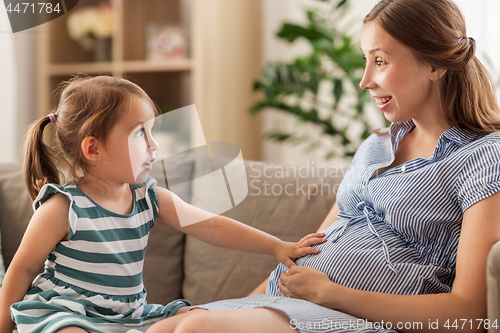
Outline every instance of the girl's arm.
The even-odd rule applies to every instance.
[[[293,260],[308,254],[320,252],[319,250],[311,247],[311,245],[322,243],[326,240],[320,237],[324,235],[304,237],[298,244],[281,241],[276,237],[234,220],[226,217],[209,213],[184,202],[173,193],[163,188],[157,187],[156,192],[159,203],[159,213],[158,217],[163,221],[173,227],[183,232],[191,235],[209,244],[229,249],[257,253],[271,254],[281,262],[289,267],[295,265]],[[196,222],[192,224],[184,226],[178,219],[178,213],[180,217],[188,215]]]
[[[456,276],[450,293],[418,295],[394,295],[382,293],[361,291],[347,288],[331,282],[324,273],[305,267],[293,267],[281,277],[279,287],[285,295],[298,298],[303,298],[318,304],[376,322],[389,322],[399,331],[434,331],[483,331],[487,328],[486,315],[486,271],[487,257],[491,248],[500,238],[500,191],[493,195],[476,203],[465,211],[457,253]],[[402,323],[402,328],[396,328],[397,323]],[[453,324],[458,325],[458,329],[453,328]],[[438,329],[433,326],[437,321]],[[445,324],[449,325],[450,329],[445,328]]]
[[[339,219],[337,216],[340,211],[338,207],[337,203],[335,203],[326,217],[320,226],[317,231],[318,234],[328,227],[334,222]],[[251,292],[248,296],[259,293],[264,294],[265,294],[267,286],[269,280],[269,276],[267,279],[263,281],[260,285]]]
[[[11,320],[10,310],[10,306],[15,303],[21,301],[29,289],[34,278],[40,271],[46,258],[56,245],[69,234],[68,216],[69,206],[69,201],[61,194],[56,194],[38,208],[34,214],[27,228],[20,245],[12,261],[9,266],[4,279],[0,293],[0,333],[6,332],[11,333],[15,323]]]

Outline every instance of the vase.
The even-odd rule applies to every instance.
[[[112,57],[112,39],[111,37],[108,37],[104,38],[99,38],[96,40],[95,49],[95,61],[98,62],[111,61]]]

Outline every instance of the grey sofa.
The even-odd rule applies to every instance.
[[[275,267],[277,263],[275,259],[269,256],[245,253],[217,248],[206,244],[169,227],[158,220],[151,232],[144,268],[144,283],[148,291],[148,302],[165,304],[176,298],[184,298],[190,300],[194,305],[229,298],[236,298],[245,296],[264,280]],[[340,168],[301,167],[272,165],[261,162],[245,161],[249,190],[249,194],[240,204],[223,214],[289,241],[296,241],[308,233],[315,232],[335,202],[335,194],[342,177],[344,170]],[[0,218],[1,248],[5,265],[9,264],[18,246],[32,213],[31,203],[24,186],[19,165],[0,165]],[[488,315],[490,320],[500,319],[500,242],[493,247],[488,260]],[[199,163],[199,158],[187,155],[179,159],[174,166],[176,171],[175,177],[184,178],[188,175],[194,178],[207,173],[206,163]],[[185,200],[194,204],[198,200],[187,186],[179,195]],[[151,175],[158,179],[162,177],[162,171],[155,168]]]

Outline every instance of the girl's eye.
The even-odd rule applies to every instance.
[[[145,133],[145,132],[144,128],[142,128],[138,130],[135,135],[138,137],[143,137]]]

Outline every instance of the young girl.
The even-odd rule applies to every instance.
[[[25,180],[35,211],[20,246],[7,271],[0,295],[0,332],[11,332],[16,322],[19,332],[123,332],[129,329],[144,329],[160,319],[171,316],[181,307],[191,305],[186,300],[176,300],[165,306],[147,303],[142,280],[143,262],[148,236],[156,217],[173,227],[196,237],[208,243],[230,249],[271,254],[287,266],[294,266],[293,259],[319,251],[310,246],[323,242],[321,234],[309,235],[296,244],[283,242],[274,237],[228,218],[213,215],[204,221],[180,228],[175,208],[198,215],[204,212],[183,202],[174,194],[163,188],[155,187],[156,182],[149,175],[158,145],[150,134],[157,111],[152,101],[142,89],[127,80],[105,76],[91,78],[74,78],[65,84],[56,112],[37,121],[30,131],[26,144]],[[57,140],[62,152],[56,152],[44,144],[42,138],[44,127],[55,126]],[[62,186],[65,172],[72,181]],[[44,272],[33,279],[46,260]]]

